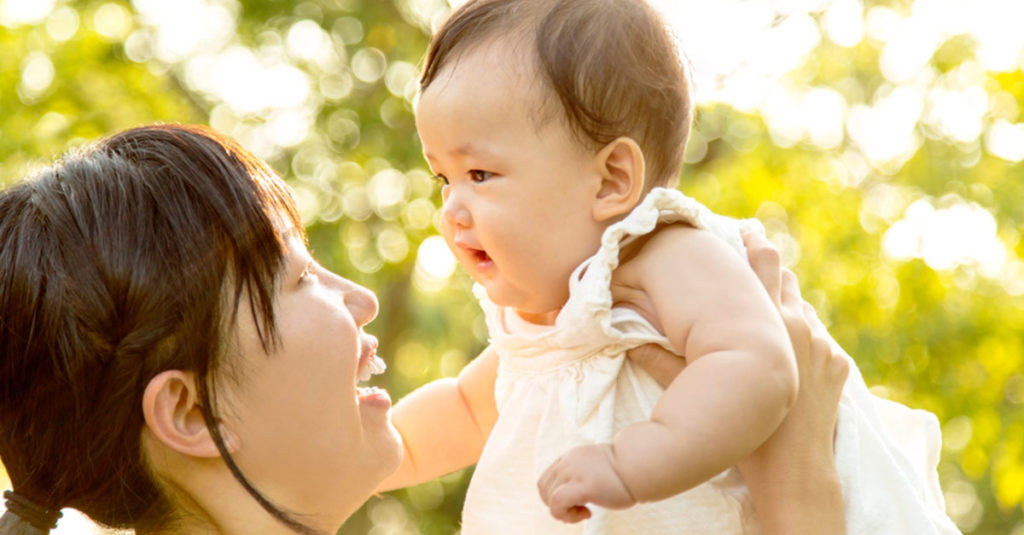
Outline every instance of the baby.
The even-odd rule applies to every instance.
[[[690,80],[661,18],[642,0],[472,0],[456,11],[433,37],[422,76],[416,121],[426,159],[443,186],[442,230],[449,247],[473,279],[486,317],[492,344],[456,378],[434,382],[412,393],[395,408],[394,420],[406,445],[403,467],[384,487],[414,484],[478,461],[465,503],[462,533],[758,533],[757,520],[736,465],[764,442],[784,418],[797,393],[796,366],[784,324],[746,262],[740,233],[760,228],[757,223],[720,217],[674,189],[692,116]],[[851,472],[839,470],[847,500],[847,525],[851,533],[909,533],[956,532],[943,512],[934,472],[937,438],[935,419],[898,407],[905,424],[934,432],[920,452],[905,453],[887,436],[857,436],[882,427],[866,389],[843,395],[859,416],[840,415],[839,441],[852,443]],[[653,342],[685,358],[685,370],[664,390],[623,356],[628,349]],[[857,479],[860,462],[869,462],[885,481]]]

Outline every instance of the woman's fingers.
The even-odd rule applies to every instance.
[[[793,310],[795,314],[803,314],[803,302],[799,287],[798,281],[795,275],[792,271],[784,268],[780,270],[780,302],[782,306]]]
[[[743,235],[743,240],[746,247],[750,265],[773,301],[778,306],[780,302],[781,278],[781,260],[778,250],[760,233],[750,232]]]
[[[685,362],[683,358],[667,350],[656,344],[647,344],[627,351],[627,356],[632,362],[650,375],[662,387],[666,388],[684,368]]]
[[[803,305],[803,300],[800,293],[798,281],[793,273],[786,269],[782,269],[780,275],[780,293],[779,312],[784,322],[800,368],[803,367],[808,354],[807,348],[812,334],[810,325],[804,314]]]
[[[833,385],[839,388],[846,382],[850,369],[850,361],[846,353],[832,337],[812,306],[804,302],[804,315],[811,328],[812,336],[812,344],[815,350],[811,354],[818,355],[824,355],[828,360],[824,371],[828,381]]]

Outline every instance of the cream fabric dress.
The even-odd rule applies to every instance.
[[[537,494],[536,482],[544,470],[559,456],[575,446],[610,441],[616,431],[631,423],[647,419],[664,389],[625,357],[626,350],[651,342],[670,348],[669,341],[634,310],[612,307],[610,284],[612,272],[618,265],[620,247],[662,224],[682,221],[716,234],[745,258],[741,232],[762,229],[755,220],[738,221],[711,213],[705,206],[673,189],[655,188],[628,217],[605,230],[599,251],[576,269],[569,281],[571,295],[552,326],[541,326],[522,321],[513,309],[494,306],[479,285],[476,289],[499,360],[495,394],[499,416],[471,480],[463,512],[462,534],[755,534],[761,532],[740,474],[733,467],[695,488],[667,500],[616,511],[591,506],[592,518],[579,524],[565,524],[553,519]],[[959,533],[946,515],[935,469],[939,451],[939,427],[933,415],[876,398],[870,394],[854,365],[840,404],[836,456],[846,504],[847,529],[850,535],[917,535]]]

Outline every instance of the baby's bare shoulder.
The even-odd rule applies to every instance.
[[[660,322],[656,313],[655,294],[664,299],[664,295],[693,281],[690,277],[693,264],[705,262],[709,256],[714,257],[719,256],[719,249],[734,256],[721,241],[709,233],[685,224],[678,223],[662,226],[654,231],[635,240],[621,250],[619,267],[612,274],[611,288],[614,305],[635,309],[660,330]],[[672,285],[666,285],[667,280],[673,281]]]
[[[708,232],[683,223],[662,225],[650,233],[637,239],[623,248],[620,257],[620,265],[615,274],[621,279],[621,283],[643,288],[643,278],[659,272],[679,273],[696,264],[715,263],[722,261],[738,260],[738,256],[720,239]]]

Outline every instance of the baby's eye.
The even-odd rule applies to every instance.
[[[487,171],[474,169],[469,171],[469,176],[473,182],[483,182],[492,177],[493,177],[494,173]]]
[[[441,174],[435,174],[432,178],[442,186],[447,186],[449,183],[447,177]]]

